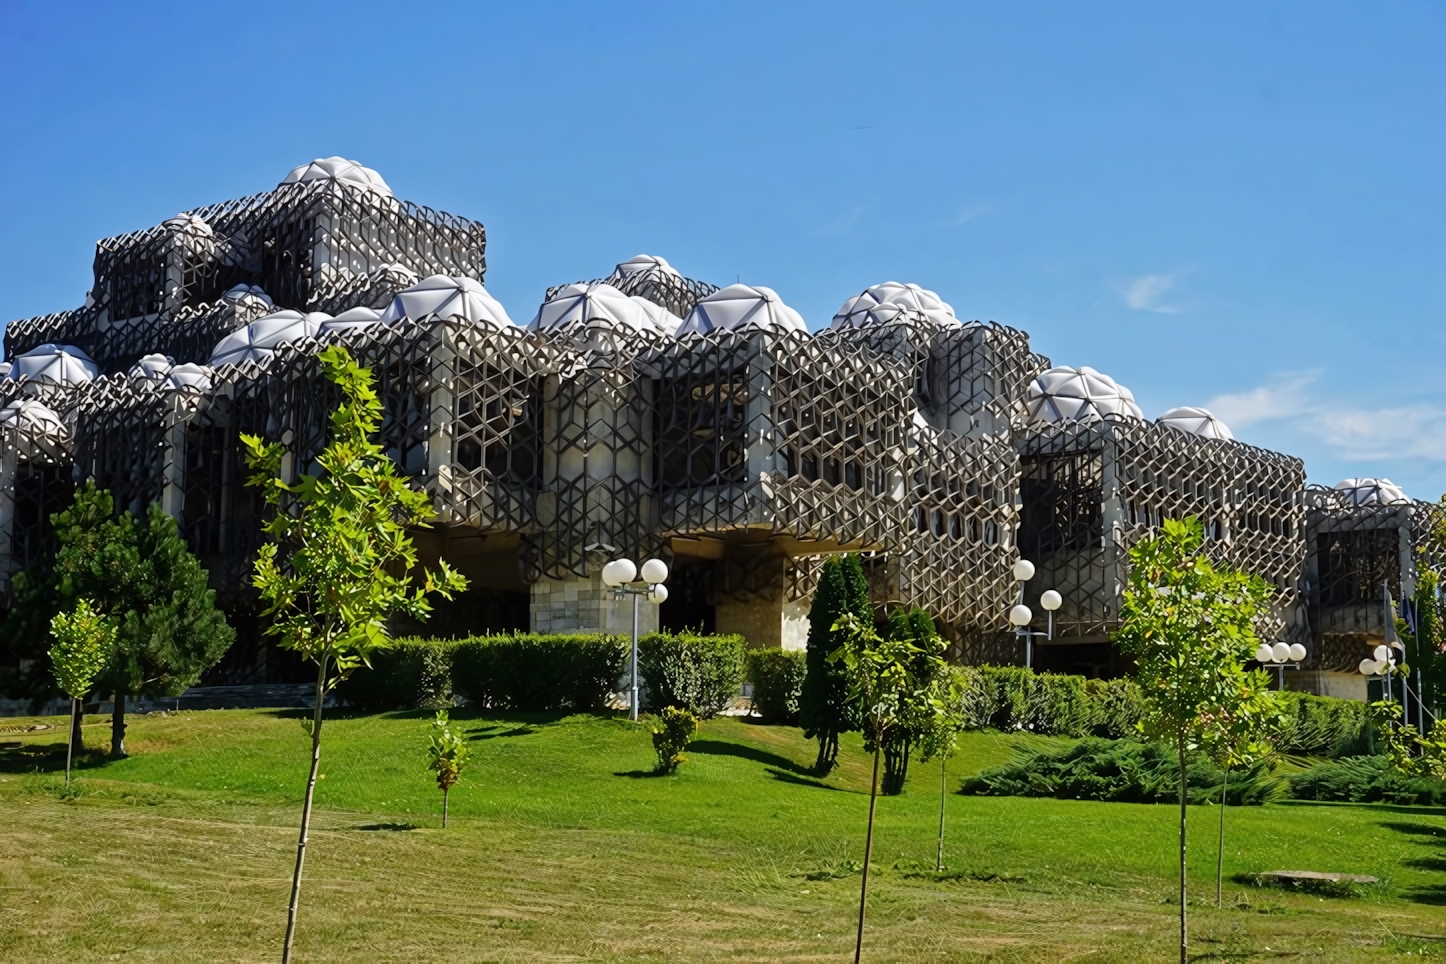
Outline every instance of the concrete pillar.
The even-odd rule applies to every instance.
[[[749,648],[780,648],[786,650],[802,650],[806,648],[809,626],[808,620],[810,600],[789,600],[781,590],[773,599],[742,601],[722,600],[715,608],[716,631],[720,634],[740,634],[746,638]]]
[[[602,583],[600,571],[582,577],[574,576],[564,579],[540,579],[531,586],[530,623],[533,632],[544,633],[603,632],[630,635],[632,624],[632,596],[617,598],[613,590]],[[658,630],[658,606],[640,596],[638,603],[638,631],[640,635]]]

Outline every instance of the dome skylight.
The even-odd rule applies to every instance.
[[[372,190],[388,197],[392,196],[392,191],[378,172],[355,161],[336,156],[319,159],[292,169],[280,185],[321,180],[329,180],[342,182]]]
[[[79,349],[72,346],[45,343],[15,358],[8,376],[15,379],[25,378],[50,381],[65,385],[76,385],[88,383],[99,376],[99,368],[91,358]]]
[[[56,412],[35,399],[15,399],[0,410],[0,425],[20,427],[54,436],[61,436],[67,433],[64,424]]]
[[[773,289],[767,287],[733,284],[713,293],[700,301],[677,331],[679,336],[694,332],[707,333],[718,330],[738,330],[754,328],[779,332],[792,331],[808,334],[807,326],[799,313],[784,303]]]
[[[670,334],[682,321],[665,309],[639,297],[629,296],[606,282],[566,284],[544,302],[528,326],[529,330],[540,331],[576,325],[596,325],[621,330]]]
[[[1108,376],[1088,367],[1056,367],[1043,372],[1032,381],[1027,391],[1026,402],[1030,419],[1035,422],[1053,423],[1069,421],[1096,421],[1110,415],[1125,416],[1143,419],[1143,414],[1137,405],[1131,392]]]
[[[890,281],[866,288],[862,293],[847,300],[831,320],[831,328],[856,328],[876,324],[885,324],[899,319],[901,315],[920,315],[939,325],[958,326],[959,322],[951,306],[941,300],[937,294],[916,284]]]
[[[1182,406],[1168,410],[1156,420],[1158,424],[1206,438],[1226,440],[1233,440],[1234,436],[1226,424],[1214,416],[1209,410],[1197,407]]]
[[[317,312],[305,314],[289,309],[267,315],[228,335],[217,344],[210,358],[210,365],[214,367],[248,361],[261,361],[271,356],[275,349],[285,343],[293,343],[318,334],[322,323],[332,319],[328,314]]]
[[[390,323],[406,319],[417,321],[433,316],[444,319],[459,318],[475,324],[502,327],[514,325],[501,304],[487,292],[481,283],[469,277],[450,277],[443,275],[433,275],[397,293],[390,305],[381,313],[380,320]]]
[[[1387,479],[1361,478],[1354,478],[1341,481],[1334,486],[1335,490],[1343,495],[1352,504],[1358,506],[1398,504],[1405,504],[1411,501],[1401,488]]]

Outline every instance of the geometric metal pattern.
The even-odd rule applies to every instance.
[[[1102,640],[1117,621],[1128,549],[1170,517],[1202,516],[1212,558],[1265,577],[1277,587],[1264,635],[1319,647],[1325,637],[1371,630],[1366,588],[1384,578],[1399,593],[1416,548],[1432,546],[1441,510],[1425,503],[1359,505],[1332,490],[1306,489],[1300,460],[1239,443],[1204,410],[1177,409],[1155,424],[1139,418],[1128,391],[1090,369],[1052,369],[1018,329],[961,321],[931,291],[888,281],[849,299],[828,328],[813,335],[771,289],[690,281],[656,256],[630,258],[606,278],[553,288],[531,328],[516,327],[483,287],[486,236],[482,225],[396,200],[378,174],[336,157],[301,167],[272,192],[200,209],[97,245],[94,286],[85,307],[9,325],[6,358],[52,343],[90,356],[101,375],[68,386],[42,378],[0,379],[0,577],[35,559],[48,521],[78,480],[93,477],[133,511],[159,499],[225,593],[245,596],[263,508],[244,479],[238,436],[254,432],[287,446],[286,471],[304,471],[319,452],[337,396],[315,362],[319,344],[344,343],[374,371],[385,410],[379,440],[405,473],[434,498],[443,554],[471,541],[505,546],[518,585],[588,576],[611,557],[660,557],[679,565],[675,592],[691,606],[810,597],[826,553],[861,551],[876,602],[918,605],[932,613],[959,661],[1016,663],[1023,657],[1004,619],[1016,590],[1008,569],[1021,554],[1037,565],[1025,602],[1052,587],[1065,597],[1055,628],[1064,641]],[[26,366],[80,365],[79,354],[63,347]]]

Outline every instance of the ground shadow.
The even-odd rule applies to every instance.
[[[45,743],[9,741],[0,743],[0,773],[21,774],[40,772],[64,772],[67,748],[63,734],[58,742]],[[72,761],[72,770],[86,770],[104,767],[109,761],[108,752],[103,749],[88,747],[76,752]]]
[[[1434,885],[1402,891],[1400,895],[1402,899],[1415,903],[1437,906],[1446,906],[1446,885]]]
[[[1446,817],[1446,807],[1438,806],[1336,801],[1284,800],[1271,804],[1277,807],[1350,807],[1418,816],[1435,816]]]
[[[1417,869],[1438,872],[1446,872],[1446,858],[1439,857],[1410,858],[1402,861],[1404,865]]]
[[[354,829],[361,831],[403,832],[420,829],[420,825],[402,822],[386,822],[361,825]]]
[[[793,772],[787,772],[772,768],[765,771],[773,778],[779,781],[795,785],[833,791],[850,792],[846,788],[828,785],[817,780],[800,776]]]
[[[621,771],[612,773],[614,776],[635,779],[643,779],[667,776],[671,774],[658,770],[633,770],[631,771]]]
[[[754,747],[717,740],[696,740],[688,745],[688,752],[706,755],[731,756],[756,762],[799,776],[812,776],[813,771],[777,754]]]
[[[1404,834],[1419,836],[1440,838],[1435,842],[1446,846],[1446,828],[1427,824],[1387,821],[1377,824],[1383,828]]]
[[[500,738],[530,735],[539,732],[536,728],[527,725],[515,726],[509,729],[502,729],[500,725],[470,728],[467,732],[469,740],[478,741]],[[500,732],[491,732],[495,730],[500,730]]]

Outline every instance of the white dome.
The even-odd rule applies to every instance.
[[[9,375],[14,379],[27,378],[53,381],[63,385],[75,385],[88,383],[99,376],[99,368],[83,351],[72,346],[47,343],[39,346],[14,359]]]
[[[0,410],[0,424],[18,426],[52,435],[65,435],[65,427],[59,415],[51,409],[34,399],[16,399]]]
[[[202,218],[196,215],[183,214],[168,219],[162,222],[162,227],[174,232],[184,232],[196,236],[205,237],[214,236],[214,229]]]
[[[1234,436],[1226,424],[1204,408],[1181,406],[1169,410],[1159,417],[1156,423],[1181,431],[1212,439],[1233,440]]]
[[[248,285],[243,283],[235,286],[225,292],[221,300],[235,304],[254,301],[258,301],[268,307],[274,307],[274,303],[262,288],[258,286]]]
[[[1342,494],[1354,505],[1359,506],[1407,503],[1411,501],[1401,488],[1387,479],[1354,478],[1344,480],[1335,485],[1334,489]]]
[[[325,334],[371,327],[381,319],[381,312],[368,307],[360,306],[344,311],[329,320],[322,322],[319,329],[319,334]]]
[[[739,330],[750,327],[779,331],[796,331],[807,334],[807,325],[797,311],[786,305],[772,288],[734,283],[700,300],[677,331],[679,337],[692,332],[706,333],[718,330]]]
[[[678,272],[662,257],[644,254],[640,254],[616,265],[615,274],[622,278],[656,269],[661,272],[677,276]]]
[[[381,321],[391,323],[405,318],[416,321],[432,316],[444,319],[457,317],[472,323],[502,327],[514,324],[500,303],[487,292],[481,283],[469,277],[454,278],[442,275],[433,275],[399,292],[380,316]]]
[[[11,377],[10,374],[12,367],[12,363],[7,361],[3,362],[0,362],[0,377]]]
[[[282,185],[320,180],[330,180],[339,181],[369,189],[390,197],[393,193],[379,173],[354,161],[335,156],[322,159],[317,159],[293,169],[281,183]]]
[[[1035,422],[1095,421],[1109,415],[1120,415],[1143,419],[1143,414],[1137,405],[1131,392],[1108,376],[1087,367],[1056,367],[1043,372],[1032,381],[1027,392],[1026,402],[1030,419]]]
[[[329,315],[319,312],[305,314],[289,309],[267,315],[228,335],[216,345],[209,362],[212,367],[249,361],[260,361],[268,358],[275,349],[284,343],[292,343],[318,334],[322,323],[331,319]]]
[[[832,319],[831,328],[855,328],[892,322],[905,313],[919,313],[936,324],[954,326],[960,324],[951,306],[941,300],[937,294],[916,284],[891,281],[869,287],[862,293],[847,300]]]
[[[144,378],[154,381],[163,381],[175,364],[174,358],[160,353],[152,353],[142,357],[130,368],[128,376]]]
[[[639,332],[670,333],[682,322],[676,316],[644,299],[626,295],[612,285],[599,282],[568,284],[559,289],[542,305],[527,327],[534,331],[544,331],[574,324],[591,325]]]
[[[174,359],[158,352],[141,357],[129,372],[130,377],[147,379],[164,390],[174,390],[184,388],[192,388],[207,392],[212,388],[211,368],[193,363],[175,364]]]

